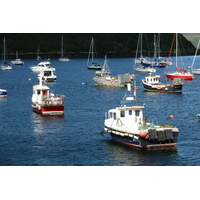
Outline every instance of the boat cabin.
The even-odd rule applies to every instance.
[[[125,107],[118,107],[115,109],[111,109],[107,112],[105,117],[107,126],[108,124],[116,126],[131,128],[136,130],[135,131],[139,130],[138,129],[138,124],[139,126],[144,124],[143,113],[142,108],[143,110],[144,106],[132,106],[128,107],[124,106]]]
[[[156,76],[149,76],[145,77],[145,81],[150,84],[159,84],[161,79],[162,78],[158,75],[154,75]]]
[[[96,77],[106,77],[110,76],[110,74],[109,76],[110,72],[102,70],[100,71],[96,71],[95,74]]]
[[[44,99],[49,97],[49,87],[44,85],[36,85],[32,87],[34,88],[33,89],[32,102],[36,102],[40,104],[41,104]]]

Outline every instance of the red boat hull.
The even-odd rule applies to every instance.
[[[187,75],[185,74],[186,75],[182,74],[178,75],[180,74],[166,74],[166,77],[169,79],[181,78],[185,80],[193,80],[194,78],[194,76],[190,74]]]
[[[37,113],[39,113],[43,115],[64,115],[64,106],[42,106],[41,108],[36,106],[33,106],[33,111]]]

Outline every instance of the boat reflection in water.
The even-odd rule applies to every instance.
[[[108,150],[108,152],[112,152],[112,155],[108,153],[104,153],[107,155],[108,162],[113,166],[165,166],[167,161],[172,162],[172,160],[177,160],[179,156],[178,153],[176,145],[170,148],[156,149],[149,149],[147,150],[125,146],[113,140],[110,140],[106,142]]]

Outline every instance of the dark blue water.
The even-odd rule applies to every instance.
[[[24,66],[13,66],[12,71],[0,71],[0,88],[8,90],[8,98],[0,98],[0,119],[1,123],[0,140],[0,165],[3,166],[187,166],[185,165],[195,166],[200,165],[200,124],[196,116],[200,111],[199,101],[200,93],[200,76],[197,75],[193,81],[186,82],[183,87],[183,94],[161,94],[144,92],[141,80],[145,75],[141,74],[136,74],[137,85],[140,89],[137,93],[139,102],[147,104],[143,114],[155,122],[176,125],[180,130],[179,140],[176,148],[161,150],[142,150],[121,145],[112,141],[108,133],[103,136],[99,134],[103,130],[104,114],[108,109],[118,106],[125,93],[126,88],[104,88],[96,87],[92,81],[95,71],[86,70],[86,59],[75,59],[69,62],[61,62],[51,59],[52,66],[56,68],[57,82],[48,85],[54,93],[63,94],[66,96],[65,103],[65,113],[63,117],[45,117],[32,112],[31,104],[32,86],[38,83],[37,74],[33,72],[28,68],[32,65],[39,63],[35,60],[25,60]],[[133,72],[133,58],[113,59],[109,58],[109,63],[110,69],[113,75],[128,72]],[[185,66],[191,65],[193,57],[184,57]],[[158,69],[157,73],[163,77],[162,82],[167,81],[163,75],[165,69]],[[82,85],[83,82],[89,82],[89,85]],[[174,119],[169,118],[170,115],[174,115]]]

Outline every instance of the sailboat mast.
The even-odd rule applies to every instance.
[[[142,32],[141,34],[141,49],[140,52],[141,50],[140,54],[141,59],[142,57]]]
[[[5,36],[4,38],[4,58],[3,56],[5,62]]]
[[[93,57],[94,51],[93,47],[94,43],[93,45],[94,41],[93,36],[92,38],[91,46],[92,50],[91,48],[92,52],[91,50],[92,56],[92,64],[93,62]]]
[[[178,67],[177,64],[177,58],[178,54],[177,56],[178,46],[178,34],[176,32],[176,69]]]
[[[62,34],[61,43],[61,58],[63,58],[63,36]]]

